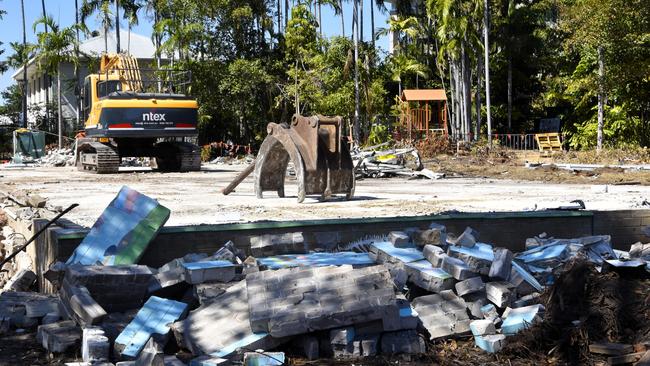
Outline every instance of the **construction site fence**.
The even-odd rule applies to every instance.
[[[538,145],[534,134],[505,134],[495,133],[491,135],[493,144],[505,149],[514,150],[538,150]],[[476,135],[472,133],[470,134],[454,134],[448,136],[451,145],[455,146],[460,141],[476,141]],[[481,139],[488,138],[484,134]]]

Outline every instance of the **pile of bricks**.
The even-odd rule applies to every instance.
[[[57,295],[44,295],[28,292],[6,291],[0,295],[0,334],[18,328],[37,328],[37,341],[51,353],[78,352],[84,361],[76,365],[112,364],[121,365],[226,365],[233,363],[279,365],[287,360],[286,354],[311,360],[326,358],[355,360],[382,355],[399,355],[406,359],[427,353],[427,341],[473,335],[476,345],[487,352],[498,352],[511,336],[542,319],[544,309],[538,300],[549,272],[540,267],[565,261],[580,250],[598,254],[594,261],[608,253],[606,238],[586,238],[570,241],[539,239],[530,241],[525,252],[517,254],[479,241],[479,233],[469,227],[458,236],[448,234],[444,226],[435,223],[425,230],[413,228],[392,232],[362,245],[368,251],[325,253],[307,253],[301,233],[251,237],[251,248],[242,251],[229,242],[213,254],[189,254],[155,269],[141,265],[93,266],[55,264],[47,278],[60,289]],[[33,282],[29,273],[14,276],[13,283]],[[641,258],[646,248],[636,245],[634,254]]]

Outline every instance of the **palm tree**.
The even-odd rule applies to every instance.
[[[398,53],[391,56],[389,63],[390,67],[391,79],[396,82],[398,82],[398,87],[399,95],[402,95],[402,76],[409,74],[413,74],[424,78],[428,78],[428,70],[426,66],[414,59],[409,57],[404,53]]]
[[[40,24],[46,24],[50,29],[50,33],[37,33],[38,40],[36,61],[39,68],[48,73],[56,73],[57,77],[57,96],[58,118],[58,143],[60,149],[63,145],[62,136],[63,125],[62,116],[61,72],[60,67],[61,63],[70,62],[74,64],[76,69],[79,60],[75,57],[76,39],[76,29],[83,26],[76,24],[72,26],[64,28],[60,28],[51,17],[47,16],[41,18],[35,22],[33,28],[36,33],[36,27]]]
[[[83,0],[81,11],[81,23],[85,25],[87,18],[91,15],[96,11],[99,11],[99,14],[104,33],[105,53],[108,53],[108,43],[107,39],[108,35],[108,31],[113,27],[113,22],[111,18],[112,14],[110,10],[110,0]]]
[[[27,69],[28,57],[24,57],[23,62],[23,84],[22,107],[22,124],[23,128],[27,128],[27,88],[28,84],[27,77]],[[23,47],[26,51],[27,48],[26,33],[25,19],[24,0],[21,0],[22,25],[23,31]]]
[[[485,83],[486,105],[487,125],[488,143],[490,147],[492,143],[492,129],[491,110],[490,87],[490,79],[489,56],[489,0],[484,0],[484,22],[483,26],[484,32],[484,60],[485,64],[484,68],[485,76]]]
[[[45,74],[44,76],[45,92],[45,124],[49,129],[50,125],[50,118],[49,120],[50,112],[49,110],[50,104],[49,92],[50,88],[50,80],[49,75]],[[46,15],[46,11],[45,0],[41,0],[42,10],[42,16],[45,17]],[[48,33],[48,29],[47,24],[44,24],[44,29],[45,33]]]

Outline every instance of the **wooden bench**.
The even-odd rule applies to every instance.
[[[538,134],[535,134],[535,138],[539,148],[540,152],[545,152],[545,153],[558,151],[562,151],[562,144],[561,137],[559,133],[542,133]]]

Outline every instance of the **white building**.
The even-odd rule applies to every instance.
[[[77,122],[79,100],[76,85],[74,65],[70,63],[63,63],[59,65],[58,70],[61,74],[62,104],[62,115],[66,122],[67,130],[83,125],[83,121]],[[37,117],[35,110],[41,109],[41,115],[44,114],[46,97],[46,82],[45,73],[39,68],[33,57],[27,64],[27,75],[28,85],[27,92],[28,120],[28,127],[34,127]],[[155,46],[150,38],[122,29],[120,33],[121,47],[122,51],[128,53],[137,58],[140,66],[147,68],[152,67],[155,61]],[[105,42],[103,32],[96,36],[82,41],[79,46],[81,58],[79,66],[79,75],[81,84],[90,71],[97,72],[99,65],[99,58],[105,50]],[[56,73],[50,76],[51,81],[49,93],[51,105],[56,106]],[[116,44],[115,31],[107,33],[107,48],[109,53],[116,53]],[[23,67],[15,71],[12,77],[18,84],[23,82]],[[57,121],[50,121],[51,124]]]

